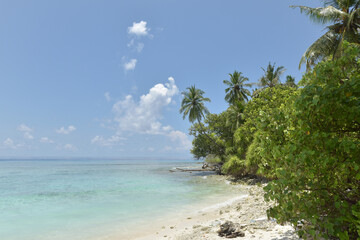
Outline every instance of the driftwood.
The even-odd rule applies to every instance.
[[[200,171],[210,171],[212,170],[206,169],[189,169],[175,168],[178,170],[184,172]]]
[[[174,172],[178,171],[183,172],[195,172],[210,171],[215,171],[211,169],[188,169],[178,168],[177,166],[177,168],[169,170],[170,172]]]

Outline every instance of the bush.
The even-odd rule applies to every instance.
[[[299,95],[294,97],[294,103],[290,102],[284,106],[282,110],[263,117],[262,122],[267,123],[260,126],[261,136],[268,137],[267,141],[261,141],[260,146],[263,150],[260,155],[267,159],[276,177],[265,189],[267,200],[274,200],[278,204],[268,211],[269,216],[275,218],[280,222],[288,221],[297,226],[301,223],[304,227],[298,232],[305,237],[311,236],[313,238],[359,239],[360,235],[360,74],[359,49],[345,44],[345,51],[342,57],[334,61],[322,62],[311,71],[304,76],[301,83],[304,86]],[[276,121],[280,126],[273,128]]]

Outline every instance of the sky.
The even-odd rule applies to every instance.
[[[203,90],[212,101],[206,105],[211,113],[220,113],[226,109],[224,80],[235,70],[240,71],[253,82],[257,82],[269,62],[284,66],[287,70],[282,79],[291,74],[298,82],[306,69],[298,69],[299,60],[308,46],[324,33],[325,26],[314,24],[297,9],[288,8],[292,5],[322,6],[321,1],[305,0],[290,1],[284,0],[269,1],[211,0],[206,1],[182,0],[51,0],[0,0],[0,157],[55,157],[108,157],[112,158],[137,157],[190,158],[191,138],[188,134],[190,123],[179,114],[182,92],[192,85]]]

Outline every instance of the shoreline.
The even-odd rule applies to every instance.
[[[217,203],[201,207],[201,204],[195,204],[194,209],[199,209],[192,212],[177,214],[175,210],[168,216],[159,221],[155,220],[145,231],[134,233],[131,237],[127,236],[126,239],[133,240],[146,240],[163,239],[184,240],[225,239],[225,237],[219,237],[217,232],[220,228],[220,225],[227,221],[231,221],[238,224],[245,235],[244,237],[238,237],[238,239],[249,239],[254,240],[267,239],[292,240],[299,239],[292,226],[288,225],[283,226],[276,223],[276,221],[267,219],[266,211],[271,205],[271,203],[265,202],[263,197],[264,193],[262,188],[266,184],[254,185],[246,183],[235,183],[234,186],[238,188],[238,194],[230,196],[221,200]],[[215,180],[228,181],[226,177],[214,175],[210,177]],[[118,236],[116,239],[124,239]]]

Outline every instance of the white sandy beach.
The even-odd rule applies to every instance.
[[[258,186],[244,183],[237,185],[243,194],[231,198],[213,205],[203,208],[185,216],[178,217],[167,221],[152,229],[153,233],[146,235],[134,235],[132,239],[144,240],[165,239],[187,240],[206,239],[226,239],[217,235],[220,225],[228,221],[240,224],[241,231],[245,233],[245,237],[236,237],[239,239],[271,239],[288,240],[299,239],[291,226],[287,225],[283,226],[276,223],[276,221],[267,219],[266,210],[271,204],[264,201],[262,188],[264,184]],[[213,178],[225,178],[220,176],[210,176]]]

